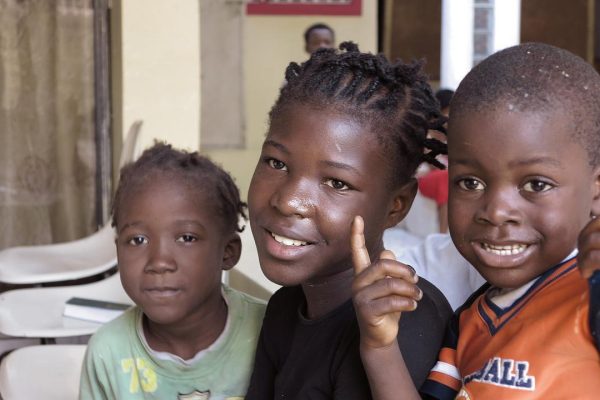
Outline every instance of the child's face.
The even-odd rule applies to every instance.
[[[334,38],[332,33],[329,29],[323,28],[313,29],[308,37],[308,41],[305,47],[306,52],[310,54],[321,48],[332,48],[334,45]]]
[[[211,307],[219,307],[221,300],[221,269],[229,269],[236,263],[240,252],[239,238],[236,234],[224,235],[221,220],[200,190],[192,190],[178,180],[159,175],[151,179],[140,189],[128,194],[122,201],[117,229],[117,250],[120,275],[125,290],[135,303],[140,306],[150,321],[160,324],[187,324],[199,321]]]
[[[249,190],[249,215],[262,269],[270,280],[284,286],[321,282],[334,275],[351,268],[350,235],[351,222],[356,214],[364,217],[366,244],[373,257],[382,249],[382,234],[384,229],[395,224],[404,216],[414,197],[414,185],[409,184],[399,189],[390,188],[391,166],[374,134],[344,115],[299,106],[290,111],[284,111],[273,121],[262,150]]]
[[[590,217],[591,209],[598,204],[598,172],[589,165],[587,153],[577,140],[569,138],[573,132],[572,119],[557,110],[551,113],[511,112],[496,109],[451,119],[449,130],[449,227],[454,242],[461,253],[493,285],[505,288],[514,288],[523,285],[561,261],[575,248],[578,234]]]

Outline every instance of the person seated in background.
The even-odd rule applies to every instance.
[[[265,307],[264,302],[222,284],[222,271],[232,269],[240,259],[241,247],[239,220],[246,218],[246,205],[240,199],[238,188],[228,174],[208,159],[198,154],[176,150],[167,144],[159,143],[144,152],[136,162],[123,167],[113,206],[113,225],[116,229],[116,244],[120,277],[125,291],[136,305],[98,330],[89,341],[81,376],[80,399],[173,399],[180,398],[209,399],[242,399],[246,393]]]
[[[335,32],[331,27],[323,23],[315,23],[307,28],[304,33],[305,50],[309,55],[321,48],[335,48]]]

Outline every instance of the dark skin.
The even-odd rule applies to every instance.
[[[577,258],[578,260],[578,265],[585,279],[590,278],[595,271],[600,271],[600,219],[594,217],[586,226],[582,231],[579,237],[578,244],[579,253]]]
[[[316,110],[303,104],[284,109],[272,122],[249,189],[250,220],[262,269],[267,278],[283,286],[301,285],[306,298],[308,318],[318,318],[337,308],[352,297],[353,265],[350,244],[350,226],[355,215],[362,215],[369,225],[365,233],[365,245],[371,254],[379,254],[383,249],[382,235],[386,228],[396,225],[407,213],[416,192],[416,182],[412,180],[403,186],[390,189],[390,179],[392,168],[384,151],[370,130],[346,115],[327,109]]]
[[[449,219],[451,236],[460,253],[494,286],[509,289],[517,288],[529,282],[568,256],[577,247],[577,238],[582,229],[590,220],[590,215],[600,211],[600,170],[590,165],[586,149],[577,140],[573,140],[570,127],[574,126],[570,116],[555,108],[552,113],[520,112],[504,112],[499,104],[498,110],[450,120],[451,134],[457,134],[449,142]],[[493,158],[488,156],[498,146],[496,137],[502,137],[502,152],[496,151]]]
[[[312,29],[308,37],[308,40],[305,45],[305,51],[310,54],[321,48],[333,48],[335,43],[334,35],[333,32],[328,29],[324,28],[320,28],[316,29]]]
[[[600,169],[589,165],[587,153],[581,144],[571,138],[572,122],[567,114],[555,108],[552,114],[508,112],[499,105],[486,112],[450,121],[449,139],[449,226],[453,241],[463,256],[494,286],[509,289],[519,287],[529,282],[568,256],[577,244],[577,236],[587,222],[600,211]],[[405,294],[415,278],[400,268],[383,268],[380,261],[370,266],[368,256],[361,246],[362,221],[357,220],[353,228],[356,278],[354,299],[361,331],[361,355],[372,387],[374,399],[397,399],[400,392],[403,399],[421,399],[409,376],[398,345],[392,338],[396,337],[401,313],[410,309],[416,297]],[[600,253],[600,223],[595,219],[584,230],[579,240],[583,272],[586,277],[597,266]],[[498,137],[502,137],[502,152],[498,152]],[[391,279],[402,281],[391,285]]]
[[[227,317],[227,307],[221,295],[221,271],[232,268],[239,259],[241,251],[241,241],[236,232],[226,232],[223,223],[205,195],[199,189],[193,189],[175,178],[157,173],[147,184],[129,193],[123,198],[119,214],[116,243],[121,280],[126,292],[144,312],[144,333],[150,347],[157,351],[165,351],[187,360],[213,343],[223,331]]]

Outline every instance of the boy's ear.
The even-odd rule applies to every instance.
[[[240,237],[237,233],[233,233],[230,237],[228,241],[225,246],[222,263],[223,263],[222,270],[229,270],[235,266],[238,262],[240,258],[242,246]]]
[[[393,196],[392,203],[386,222],[386,229],[397,225],[408,213],[416,195],[418,187],[416,178],[412,178],[402,186],[396,189]]]
[[[600,216],[600,166],[596,166],[593,172],[592,193],[593,194],[591,208],[591,212],[593,216]]]

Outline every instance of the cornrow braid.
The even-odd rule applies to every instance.
[[[120,174],[119,184],[116,191],[112,207],[112,226],[117,227],[121,213],[122,204],[125,198],[145,185],[154,181],[157,175],[166,176],[181,182],[194,190],[201,191],[211,203],[205,207],[214,207],[223,220],[223,226],[227,232],[242,232],[244,227],[239,225],[240,219],[247,220],[246,203],[241,201],[239,191],[230,175],[206,157],[201,155],[197,152],[188,152],[175,149],[170,145],[158,142],[150,148],[144,151],[138,160],[123,167]]]
[[[374,131],[383,147],[392,151],[391,157],[394,162],[394,179],[398,183],[404,183],[413,176],[419,164],[424,161],[440,168],[445,168],[435,157],[441,154],[447,154],[446,145],[435,139],[427,139],[428,130],[437,130],[445,134],[444,124],[447,120],[440,112],[438,102],[422,70],[423,61],[418,61],[406,64],[399,60],[391,64],[382,54],[362,53],[354,42],[342,42],[338,49],[318,49],[304,64],[290,63],[285,72],[286,84],[281,88],[279,96],[269,115],[271,122],[292,104],[304,104],[320,109],[328,108],[343,112]]]

